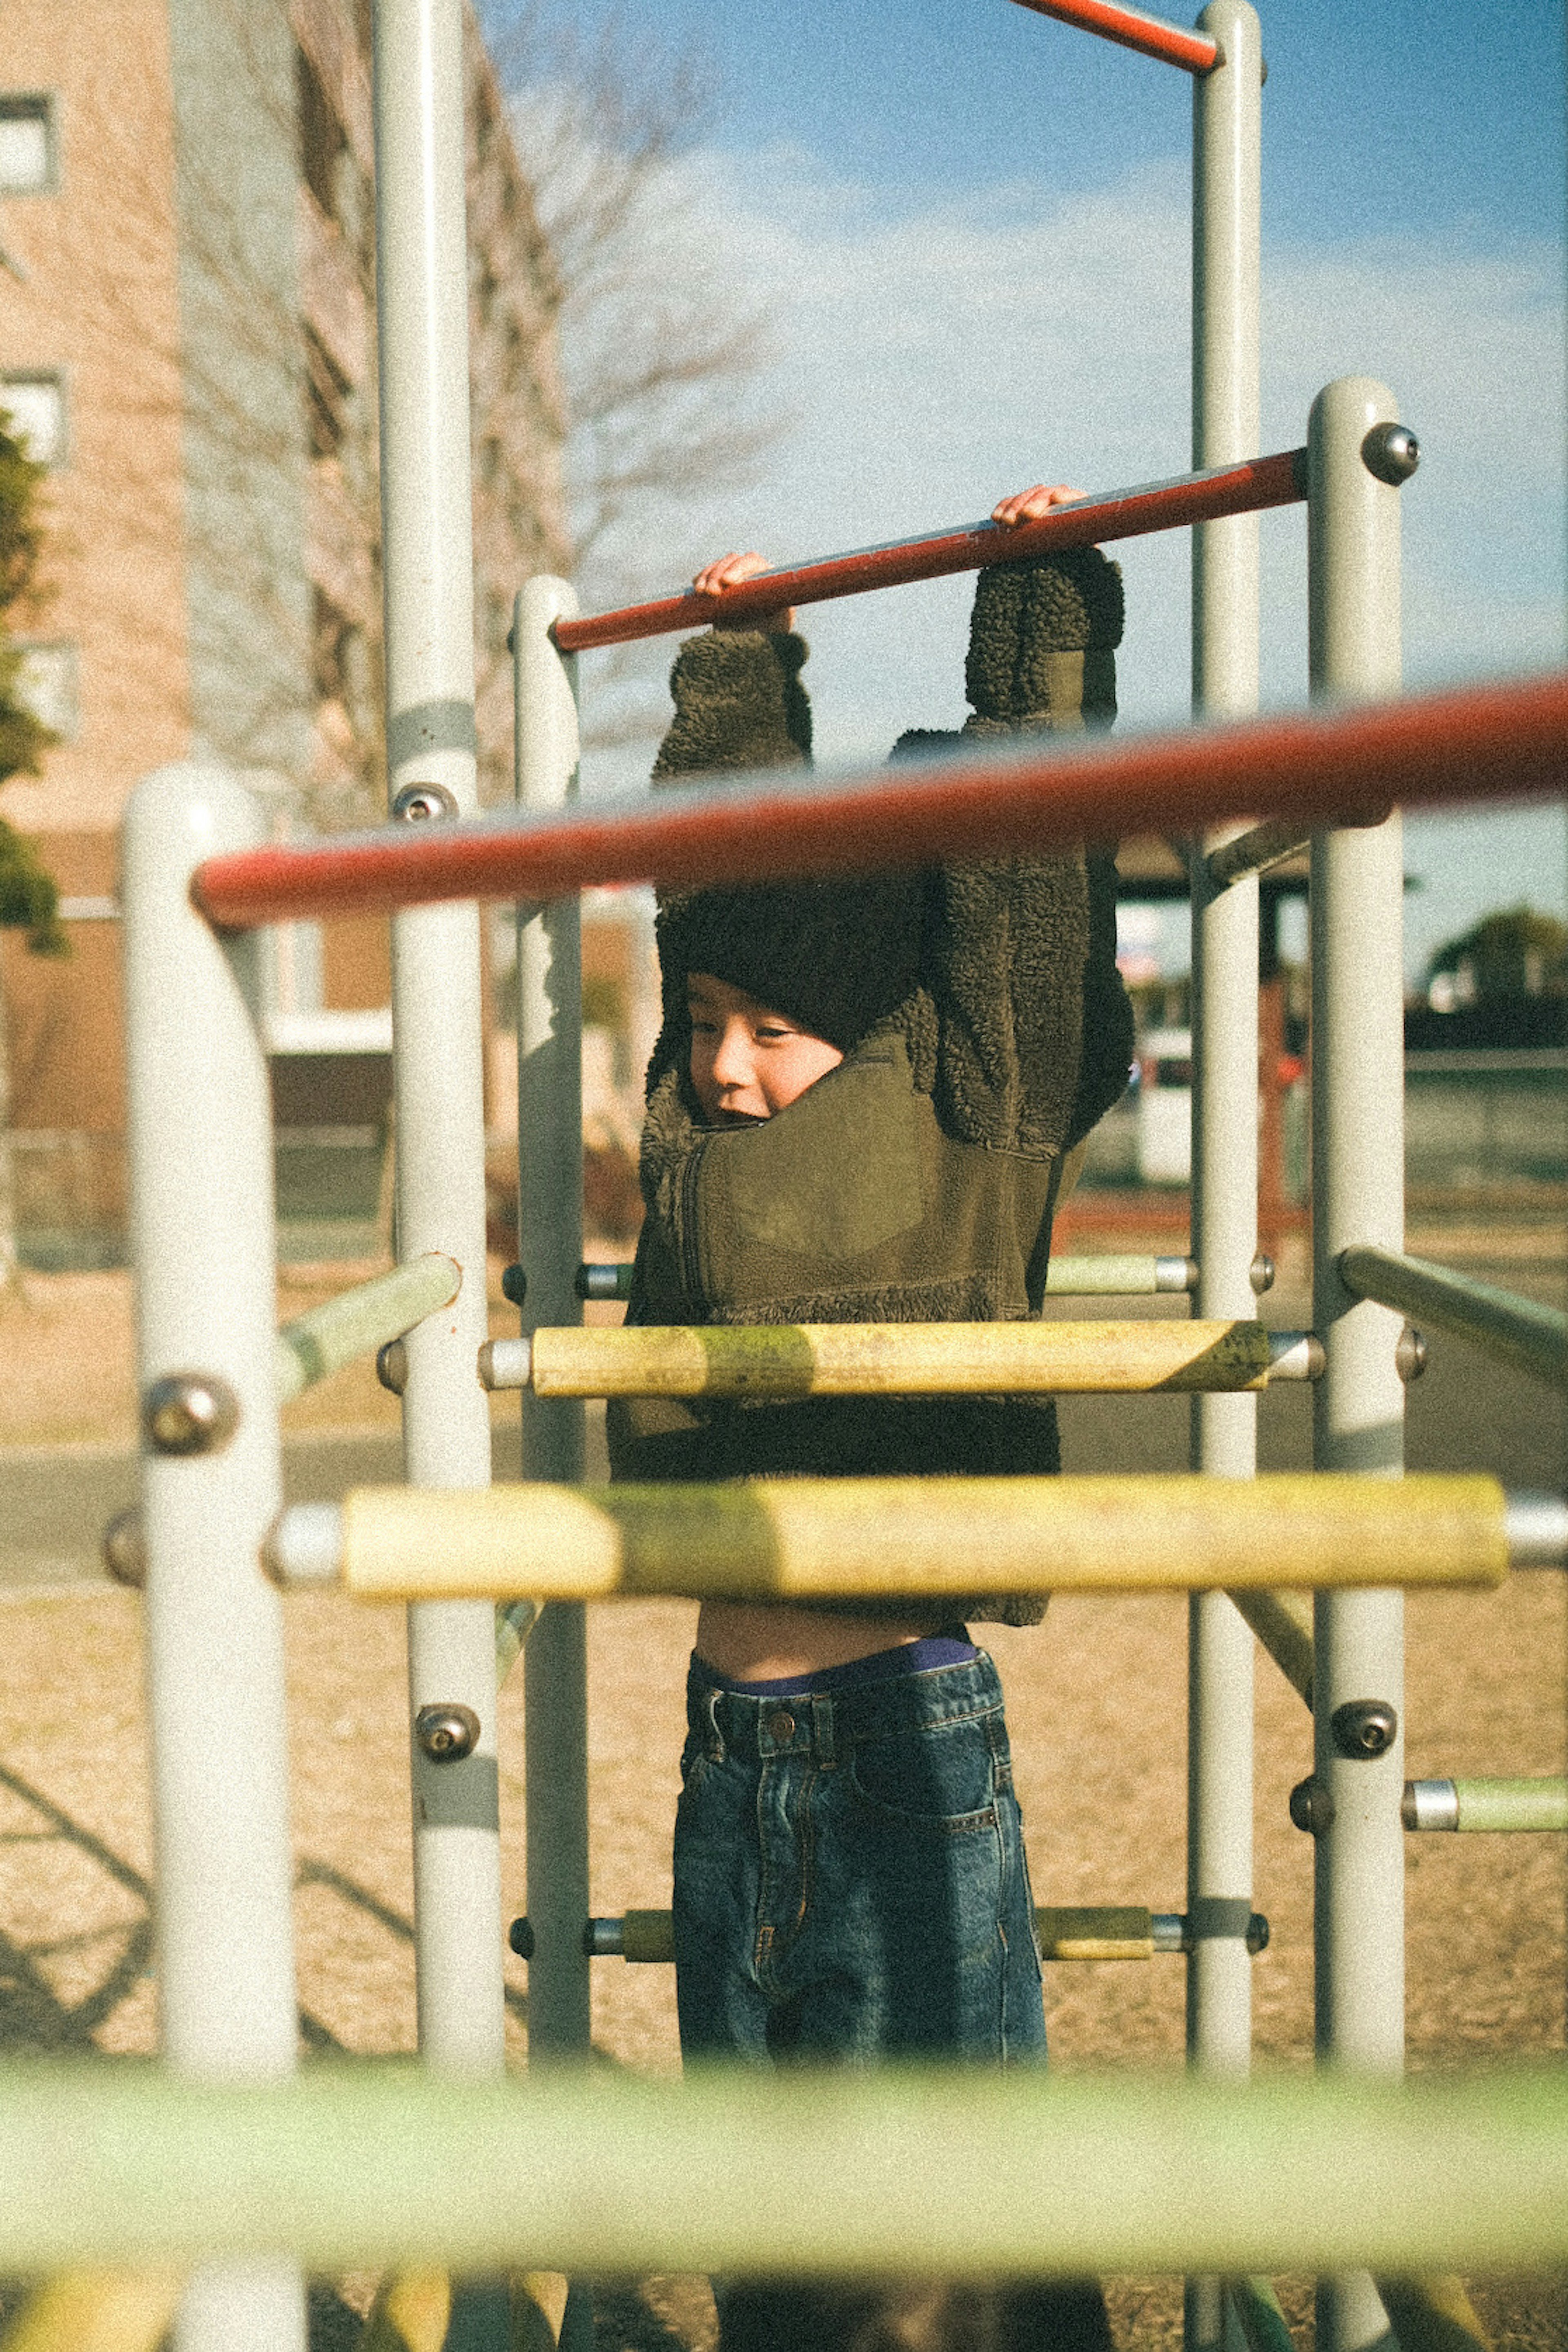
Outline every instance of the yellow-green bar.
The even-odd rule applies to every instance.
[[[1278,1591],[1233,1591],[1235,1604],[1262,1646],[1308,1706],[1311,1706],[1315,1662],[1312,1603],[1307,1594]]]
[[[1106,1253],[1074,1256],[1053,1256],[1048,1264],[1046,1286],[1048,1296],[1138,1296],[1185,1291],[1187,1284],[1169,1277],[1172,1273],[1185,1271],[1182,1261],[1151,1255]]]
[[[70,2269],[42,2283],[27,2294],[0,2336],[0,2352],[156,2352],[168,2335],[184,2281],[178,2270],[110,2271],[85,2267]]]
[[[1344,1286],[1356,1296],[1375,1300],[1433,1327],[1469,1339],[1493,1356],[1561,1387],[1568,1387],[1568,1314],[1479,1282],[1442,1266],[1380,1248],[1358,1245],[1342,1253],[1338,1265]]]
[[[1037,1906],[1035,1916],[1042,1959],[1048,1961],[1132,1961],[1152,1959],[1154,1950],[1152,1915],[1146,1906]],[[672,1916],[668,1910],[628,1910],[622,1919],[622,1956],[628,1963],[670,1963],[675,1958]]]
[[[807,1326],[571,1328],[539,1329],[532,1339],[531,1388],[541,1397],[791,1398],[816,1395],[930,1395],[996,1392],[1090,1393],[1243,1391],[1266,1387],[1270,1364],[1269,1331],[1258,1321],[1137,1319],[1049,1323],[837,1324]]]
[[[1186,1272],[1184,1260],[1143,1255],[1097,1254],[1051,1258],[1045,1285],[1048,1294],[1071,1296],[1143,1295],[1186,1290],[1189,1283],[1176,1276]],[[630,1263],[584,1265],[579,1268],[578,1294],[586,1298],[629,1298],[634,1267]]]
[[[450,1303],[458,1295],[462,1272],[452,1257],[430,1252],[331,1298],[279,1328],[276,1351],[279,1400],[283,1403],[361,1356],[373,1353]]]
[[[1568,1830],[1568,1779],[1552,1777],[1537,1779],[1457,1779],[1458,1828],[1459,1832],[1558,1832]]]
[[[1458,2081],[1054,2078],[1040,2072],[701,2074],[678,2083],[556,2070],[525,2082],[448,2078],[415,2068],[322,2068],[273,2087],[206,2085],[143,2069],[57,2068],[32,2060],[0,2074],[0,2272],[12,2276],[99,2263],[132,2267],[289,2255],[316,2272],[437,2263],[474,2276],[520,2268],[636,2274],[679,2271],[965,2275],[1182,2272],[1231,2277],[1367,2268],[1379,2275],[1543,2268],[1568,2263],[1568,2077],[1561,2067]]]
[[[1353,1587],[1494,1587],[1509,1570],[1502,1490],[1489,1477],[1423,1475],[1400,1481],[1321,1474],[1267,1476],[1249,1483],[1188,1476],[801,1479],[680,1486],[511,1485],[468,1492],[374,1486],[351,1490],[342,1500],[341,1581],[363,1598],[411,1601],[474,1596],[590,1600],[619,1595],[779,1600],[898,1596],[960,1602],[999,1592]]]

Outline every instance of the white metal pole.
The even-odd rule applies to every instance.
[[[1405,1393],[1395,1358],[1403,1320],[1396,1311],[1352,1297],[1338,1277],[1339,1253],[1357,1242],[1400,1251],[1404,1241],[1402,834],[1397,814],[1375,828],[1327,830],[1313,838],[1310,891],[1314,1323],[1325,1344],[1326,1368],[1314,1397],[1314,1457],[1318,1468],[1401,1475]],[[1404,1597],[1393,1591],[1320,1595],[1315,1604],[1316,2032],[1321,2061],[1397,2074],[1404,2056]],[[1329,384],[1313,404],[1309,431],[1310,680],[1314,696],[1343,702],[1394,694],[1401,682],[1399,491],[1368,469],[1366,436],[1397,414],[1384,385],[1353,376]],[[1358,2273],[1321,2284],[1317,2328],[1322,2352],[1357,2352],[1384,2340],[1387,2324],[1371,2279]]]
[[[280,1505],[271,1118],[267,1070],[254,1024],[258,934],[221,944],[188,898],[191,870],[205,856],[260,841],[266,831],[251,796],[223,771],[182,764],[149,775],[133,793],[124,832],[129,1136],[146,1559],[145,1622],[156,1873],[157,1972],[163,2053],[176,2072],[211,2081],[268,2082],[293,2073],[297,2048],[283,1644],[279,1601],[258,1571],[258,1548]],[[199,2270],[185,2291],[174,2332],[179,2352],[305,2352],[305,2302],[299,2265],[277,2259]]]
[[[1188,1912],[1194,1936],[1187,1970],[1187,2041],[1190,2062],[1206,2071],[1246,2072],[1251,2053],[1251,1965],[1246,1940],[1252,1893],[1253,1636],[1231,1601],[1219,1592],[1194,1596],[1189,1606]],[[1219,44],[1220,62],[1194,82],[1193,465],[1203,467],[1257,455],[1259,444],[1260,27],[1247,0],[1210,0],[1197,24]],[[1226,833],[1200,839],[1191,858],[1194,1084],[1193,1253],[1200,1267],[1194,1311],[1201,1316],[1247,1316],[1256,1311],[1250,1276],[1257,1246],[1257,1174],[1258,885],[1255,876],[1220,890],[1210,883],[1204,858]],[[1247,515],[1195,527],[1193,536],[1193,697],[1198,715],[1233,717],[1256,711],[1258,693],[1258,519]],[[1192,1418],[1194,1467],[1210,1474],[1249,1478],[1256,1471],[1256,1400],[1248,1395],[1194,1399]],[[1187,2352],[1224,2344],[1226,2311],[1218,2280],[1191,2279],[1185,2292]]]
[[[582,1604],[554,1603],[544,1608],[525,1649],[528,1912],[536,1944],[529,1967],[530,2063],[586,2052],[590,2040],[590,1975],[584,1938],[589,1913],[585,1617]],[[520,1259],[527,1277],[522,1331],[581,1321],[575,1280],[582,1252],[581,965],[579,903],[573,897],[520,921],[518,939]],[[579,755],[574,657],[560,656],[547,633],[555,618],[576,614],[576,599],[565,581],[540,575],[528,583],[516,600],[513,631],[517,793],[523,807],[557,808],[575,795]],[[576,1481],[584,1475],[584,1410],[580,1402],[523,1400],[522,1474],[527,1478]]]
[[[461,0],[375,0],[375,109],[378,290],[388,769],[393,812],[432,824],[476,809],[464,106]],[[393,921],[397,1256],[442,1251],[463,1269],[463,1286],[450,1307],[408,1334],[404,1418],[405,1474],[413,1485],[461,1488],[486,1486],[490,1476],[489,1404],[476,1370],[487,1330],[480,930],[478,907],[469,903],[405,912]],[[503,1996],[497,1791],[493,1611],[468,1602],[411,1608],[409,1643],[419,2029],[421,2051],[438,2066],[483,2074],[503,2066]],[[478,1727],[468,1753],[426,1754],[416,1727],[423,1708],[466,1706]]]

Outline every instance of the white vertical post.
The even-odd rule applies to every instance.
[[[1227,1596],[1194,1594],[1189,1607],[1188,1915],[1194,1939],[1186,1974],[1189,2061],[1205,2071],[1246,2072],[1251,2053],[1251,1964],[1246,1940],[1252,1890],[1253,1636]],[[1247,0],[1210,0],[1197,24],[1219,44],[1220,62],[1194,82],[1193,465],[1200,468],[1256,456],[1259,439],[1260,30]],[[1257,1247],[1258,885],[1255,876],[1219,892],[1209,883],[1204,858],[1224,832],[1196,842],[1191,863],[1194,1080],[1193,1251],[1199,1266],[1196,1314],[1243,1318],[1256,1312],[1249,1275]],[[1196,526],[1193,535],[1193,695],[1198,716],[1237,718],[1256,710],[1258,693],[1258,525],[1255,515]],[[1247,1395],[1194,1399],[1193,1466],[1208,1474],[1249,1478],[1256,1471],[1256,1400]],[[1190,2352],[1223,2344],[1226,2320],[1219,2281],[1195,2278],[1186,2285],[1185,2339]]]
[[[147,1571],[145,1617],[156,1875],[157,1968],[163,2051],[176,2072],[211,2081],[265,2082],[291,2074],[297,2049],[282,1624],[279,1600],[259,1571],[258,1548],[281,1500],[274,1363],[276,1322],[272,1134],[268,1074],[253,1019],[258,936],[221,942],[190,904],[190,873],[205,856],[255,844],[266,831],[249,794],[222,771],[177,765],[148,776],[133,793],[124,834],[130,1161]],[[174,2331],[179,2352],[305,2352],[305,2300],[299,2266],[279,2260],[202,2269],[186,2288]]]
[[[407,786],[435,787],[424,804],[471,814],[476,807],[464,110],[461,0],[375,0],[375,110],[378,289],[388,768],[394,812]],[[397,1253],[401,1259],[442,1250],[463,1268],[463,1286],[451,1307],[409,1334],[404,1406],[405,1472],[413,1484],[459,1489],[488,1485],[490,1472],[489,1409],[476,1365],[487,1331],[480,929],[478,907],[468,902],[403,913],[393,921]],[[422,2052],[435,2065],[485,2074],[502,2068],[504,2019],[498,1822],[493,1610],[487,1603],[420,1604],[409,1610],[410,1717],[433,1703],[466,1705],[480,1726],[471,1754],[437,1762],[412,1735],[419,2034]]]
[[[535,1944],[529,1968],[530,2063],[587,2052],[590,2040],[590,1969],[584,1944],[589,1905],[586,1732],[585,1612],[581,1604],[553,1603],[543,1610],[525,1649],[528,1912]],[[522,1330],[581,1321],[574,1280],[582,1255],[581,970],[579,901],[571,897],[520,920],[518,941],[520,1258],[527,1277]],[[541,575],[529,582],[516,599],[513,630],[517,793],[530,810],[562,807],[577,791],[578,738],[574,658],[559,655],[548,633],[553,620],[576,614],[576,599],[566,582]],[[572,1482],[583,1475],[584,1412],[580,1402],[523,1399],[523,1475]]]
[[[1401,1475],[1405,1398],[1394,1353],[1403,1324],[1396,1311],[1351,1297],[1337,1276],[1339,1253],[1354,1242],[1399,1250],[1404,1244],[1402,834],[1397,814],[1374,828],[1326,830],[1313,839],[1311,874],[1313,1315],[1327,1362],[1314,1396],[1314,1459],[1319,1469]],[[1315,1854],[1316,2036],[1321,2061],[1397,2074],[1404,2055],[1404,1607],[1398,1591],[1364,1591],[1317,1597],[1314,1781],[1330,1825],[1319,1829]],[[1370,472],[1363,453],[1367,434],[1396,415],[1391,394],[1371,379],[1347,377],[1329,385],[1313,404],[1309,432],[1310,680],[1316,697],[1351,702],[1395,693],[1401,682],[1399,491]],[[1358,2273],[1321,2284],[1317,2327],[1322,2352],[1358,2352],[1384,2339],[1387,2324],[1371,2279]],[[1340,1712],[1373,1701],[1392,1710],[1395,1727],[1385,1742]]]

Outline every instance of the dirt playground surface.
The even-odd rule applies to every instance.
[[[5,2053],[143,2054],[154,2048],[139,1600],[87,1584],[5,1591],[8,1669],[0,1713],[0,2045]],[[403,1624],[399,1612],[301,1595],[287,1603],[302,2035],[310,2053],[411,2053],[415,2037]],[[1184,1906],[1185,1610],[1180,1599],[1058,1600],[1039,1631],[985,1630],[1005,1686],[1037,1900]],[[1424,2073],[1482,2060],[1560,2054],[1564,2043],[1564,1839],[1426,1836],[1408,1840],[1410,2066]],[[1409,1609],[1407,1768],[1412,1776],[1564,1771],[1564,1580],[1521,1576],[1495,1596],[1417,1596]],[[595,1911],[667,1906],[684,1670],[695,1612],[688,1604],[649,1602],[590,1611]],[[26,1297],[0,1307],[7,1374],[0,1444],[58,1445],[68,1478],[73,1450],[129,1443],[132,1406],[127,1287],[121,1276],[29,1277]],[[1289,1825],[1288,1791],[1310,1768],[1310,1722],[1300,1699],[1258,1657],[1256,1906],[1269,1916],[1273,1939],[1254,1972],[1258,2067],[1304,2072],[1311,2052],[1310,1843]],[[1046,1972],[1052,2063],[1063,2070],[1180,2063],[1184,1973],[1176,1959],[1145,1964],[1054,1966]],[[595,1969],[595,2038],[607,2063],[667,2074],[678,2065],[671,1972],[606,1959]],[[710,2305],[700,2282],[658,2281],[603,2289],[598,2342],[666,2352],[710,2342]],[[1556,2282],[1479,2282],[1474,2296],[1506,2352],[1554,2352],[1568,2345],[1568,2305]],[[500,1738],[504,1886],[510,1912],[525,1908],[521,1675],[502,1692]],[[1163,2347],[1179,2342],[1180,2286],[1157,2279],[1113,2284],[1118,2345]],[[293,1409],[294,1425],[392,1427],[392,1404],[356,1372]],[[318,2290],[313,2339],[321,2347],[348,2344],[373,2283],[359,2277]],[[516,2063],[526,2054],[526,1969],[509,1960],[509,2038]],[[1306,2283],[1281,2283],[1299,2345],[1311,2344]],[[285,1314],[341,1283],[325,1275],[283,1303]]]

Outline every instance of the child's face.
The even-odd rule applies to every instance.
[[[841,1050],[735,987],[708,973],[694,973],[689,981],[688,999],[691,1023],[690,1078],[705,1117],[718,1124],[764,1119],[787,1107],[844,1058]]]

